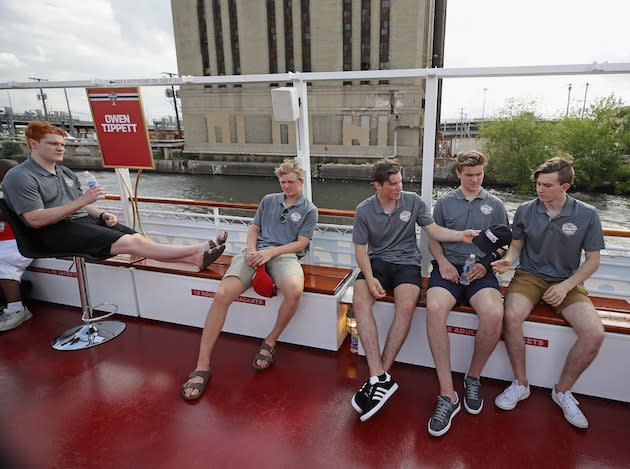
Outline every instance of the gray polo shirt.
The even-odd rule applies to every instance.
[[[257,248],[282,246],[297,240],[300,235],[312,239],[318,218],[317,207],[302,194],[294,204],[287,208],[285,204],[285,193],[275,193],[266,195],[261,201],[254,217],[253,224],[258,226],[260,230],[257,241]],[[303,257],[308,251],[309,245],[305,250],[297,254],[298,258]],[[286,208],[288,213],[283,215]]]
[[[501,200],[490,194],[483,188],[474,200],[468,201],[462,191],[458,188],[442,197],[437,201],[433,211],[433,217],[438,225],[454,230],[461,231],[468,229],[484,230],[493,225],[503,225],[509,227],[509,221],[506,210]],[[478,260],[486,255],[475,245],[462,242],[441,242],[443,252],[448,261],[455,265],[463,265],[470,254],[475,254]]]
[[[524,245],[520,257],[520,268],[537,275],[558,279],[566,279],[575,273],[579,266],[582,251],[598,251],[605,248],[603,234],[600,219],[596,209],[592,206],[567,196],[567,200],[560,214],[553,218],[548,215],[545,206],[538,198],[520,205],[516,211],[513,224],[513,240],[524,240]]]
[[[71,170],[64,166],[56,164],[56,174],[51,173],[42,167],[31,158],[27,158],[24,162],[10,170],[6,175],[2,183],[2,187],[7,203],[18,215],[38,209],[45,209],[60,206],[73,201],[82,195],[79,181],[77,177]],[[87,216],[87,212],[83,207],[66,218],[71,219]]]
[[[410,192],[403,191],[392,213],[386,213],[378,201],[376,194],[360,203],[357,207],[355,212],[353,232],[353,243],[368,246],[368,254],[370,258],[378,258],[393,264],[419,265],[421,256],[416,237],[416,223],[421,226],[427,226],[434,222],[427,207],[418,194]]]

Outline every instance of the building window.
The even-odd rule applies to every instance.
[[[288,72],[295,71],[293,36],[292,2],[292,0],[284,0],[284,21],[285,43],[285,55],[286,71]]]
[[[224,49],[221,17],[220,0],[213,0],[213,11],[214,21],[215,37],[215,41],[217,60],[217,74],[222,76],[225,75],[225,64]]]
[[[379,60],[379,70],[386,70],[390,69],[389,45],[390,35],[390,0],[381,0],[380,21],[380,37]],[[378,84],[388,84],[389,80],[380,80]]]
[[[240,60],[240,50],[238,32],[237,10],[236,5],[236,0],[228,0],[228,4],[230,23],[230,32],[232,56],[233,69],[232,73],[235,75],[241,75]]]
[[[343,71],[352,71],[352,0],[343,0],[343,18],[342,16],[343,26],[342,36],[343,42]]]
[[[310,24],[310,0],[301,0],[302,24],[302,72],[308,72],[312,71],[311,58]]]
[[[371,15],[370,0],[362,0],[361,5],[361,70],[370,70],[370,17]]]
[[[267,0],[266,4],[267,8],[268,34],[269,63],[269,73],[278,73],[277,60],[276,26],[275,5],[274,0]]]
[[[288,144],[288,124],[280,124],[280,134],[281,144]]]
[[[207,31],[207,26],[205,16],[205,7],[204,0],[197,0],[197,11],[199,32],[201,55],[202,61],[203,75],[210,75],[209,56],[208,44]]]

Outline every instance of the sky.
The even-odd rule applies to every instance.
[[[0,81],[29,81],[29,77],[62,80],[163,77],[162,72],[177,72],[170,0],[0,0]],[[627,36],[630,0],[530,0],[526,2],[511,0],[447,0],[445,67],[470,67],[630,62],[630,41]],[[442,120],[490,118],[499,114],[510,98],[519,103],[535,102],[535,110],[546,116],[565,115],[568,100],[571,109],[581,111],[586,93],[586,106],[613,93],[630,106],[630,75],[611,76],[582,76],[515,79],[497,78],[445,80],[443,89]],[[174,114],[172,99],[166,97],[162,87],[143,87],[142,93],[148,120]],[[16,112],[42,108],[33,90],[0,91],[0,108],[9,106],[9,98]],[[81,89],[67,89],[74,118],[86,119],[90,117],[85,91]],[[63,90],[46,90],[49,111],[67,111]]]

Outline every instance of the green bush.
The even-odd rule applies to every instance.
[[[0,158],[9,158],[15,155],[24,155],[23,147],[21,144],[14,142],[3,142],[2,147],[0,151]]]

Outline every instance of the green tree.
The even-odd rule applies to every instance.
[[[565,117],[557,121],[554,127],[554,140],[561,149],[573,156],[573,163],[575,174],[574,184],[577,189],[592,191],[612,190],[619,177],[623,178],[623,171],[620,171],[622,153],[628,144],[626,128],[628,124],[627,114],[621,106],[622,102],[613,95],[606,98],[602,98],[590,106],[587,113],[583,117],[573,114]]]
[[[489,160],[486,172],[490,180],[502,185],[510,187],[517,191],[531,190],[532,186],[530,178],[532,171],[540,164],[553,156],[557,150],[552,138],[552,127],[550,122],[544,121],[535,113],[534,102],[526,104],[520,104],[509,99],[506,107],[501,111],[499,117],[494,120],[486,122],[482,128],[480,133],[485,142],[484,147]]]

